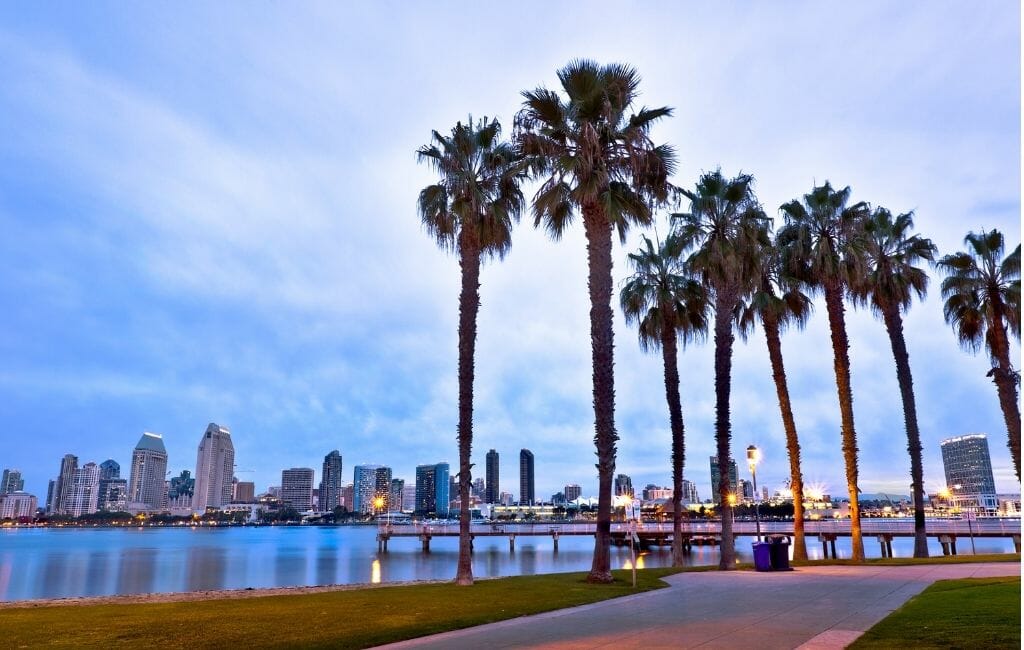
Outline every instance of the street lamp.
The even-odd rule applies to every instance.
[[[761,537],[761,531],[759,515],[759,504],[756,479],[756,467],[760,459],[760,452],[756,446],[751,445],[747,447],[747,458],[748,464],[752,477],[754,496],[756,530],[757,540],[760,541]]]

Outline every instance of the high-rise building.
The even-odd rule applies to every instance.
[[[403,488],[402,499],[402,512],[413,512],[415,508],[416,490],[415,482],[411,483],[405,484]]]
[[[354,467],[353,505],[350,511],[366,514],[374,514],[387,511],[388,501],[390,496],[391,468],[378,465],[358,465]],[[377,499],[381,499],[381,506],[375,505]]]
[[[78,457],[71,454],[66,454],[62,459],[60,471],[56,480],[53,499],[53,505],[52,512],[59,514],[67,514],[68,504],[72,489],[72,483],[75,471],[78,469]]]
[[[432,515],[440,517],[447,517],[449,512],[450,494],[450,479],[448,462],[435,464],[416,466],[416,499],[414,512],[424,515]]]
[[[306,512],[312,509],[313,499],[314,470],[310,468],[290,468],[282,471],[281,500],[299,512]]]
[[[684,503],[694,504],[699,503],[699,497],[695,483],[686,479],[682,479],[682,496]]]
[[[229,428],[210,422],[199,442],[197,455],[194,494],[192,498],[192,509],[198,513],[204,513],[209,508],[218,508],[231,502],[232,498],[232,481],[234,474],[234,450]]]
[[[114,459],[108,459],[100,464],[99,467],[100,480],[112,479],[116,479],[120,478],[120,465]]]
[[[341,497],[342,506],[349,512],[354,512],[354,485],[352,484],[344,485],[341,491],[342,496]]]
[[[240,481],[236,484],[235,491],[234,501],[238,503],[253,503],[256,501],[255,496],[255,486],[254,482],[248,481]]]
[[[133,452],[128,491],[128,512],[159,512],[165,510],[167,493],[164,478],[166,474],[168,457],[161,435],[148,432],[144,432]]]
[[[949,438],[940,442],[947,490],[949,490],[954,507],[974,511],[996,511],[998,507],[987,437],[983,434],[970,434]]]
[[[6,494],[23,491],[24,487],[24,482],[20,470],[14,469],[5,469],[0,480],[0,494]]]
[[[535,478],[534,455],[529,449],[521,449],[520,456],[520,505],[535,505]]]
[[[577,484],[566,484],[564,487],[563,493],[567,502],[571,502],[577,500],[581,495],[581,487]]]
[[[72,480],[70,493],[65,500],[64,513],[74,517],[95,513],[97,510],[99,494],[99,468],[95,463],[91,462],[74,471]]]
[[[389,511],[396,512],[401,512],[403,509],[403,500],[405,483],[404,479],[394,478],[391,481],[391,486],[389,496]]]
[[[37,500],[36,496],[19,491],[0,494],[0,519],[5,519],[30,518],[34,516],[37,506]]]
[[[495,504],[499,502],[500,491],[499,480],[499,454],[494,449],[490,449],[486,456],[486,483],[484,501],[489,504]]]
[[[100,478],[99,483],[99,490],[98,509],[103,511],[114,512],[123,512],[127,511],[128,496],[128,480],[121,478]],[[100,473],[102,477],[103,471],[101,464]]]
[[[721,503],[721,499],[719,493],[721,475],[717,456],[710,456],[710,463],[711,485],[713,503]],[[738,490],[738,474],[736,464],[734,460],[730,459],[728,467],[728,479],[730,487],[730,493],[736,494],[739,499]]]
[[[47,514],[52,514],[56,512],[55,507],[56,483],[58,482],[54,479],[50,479],[48,483],[48,487],[45,505],[45,510]]]
[[[179,475],[170,479],[168,486],[168,507],[174,511],[193,509],[195,500],[196,488],[196,479],[192,477],[190,470],[183,470]],[[201,512],[206,512],[204,508]]]
[[[617,474],[614,480],[614,494],[617,496],[627,496],[632,497],[634,496],[634,492],[630,476],[623,474]]]
[[[471,496],[477,497],[479,499],[483,499],[485,494],[486,488],[485,480],[482,478],[477,478],[473,480],[471,491]]]
[[[754,491],[752,483],[740,477],[737,482],[737,487],[736,492],[738,499],[745,501],[754,501]]]
[[[341,505],[343,478],[342,473],[343,469],[342,456],[338,450],[334,450],[325,455],[322,470],[322,477],[319,489],[319,512],[333,512],[335,508]]]
[[[514,496],[510,493],[505,491],[501,491],[499,495],[499,504],[505,506],[509,506],[513,505],[514,501]]]

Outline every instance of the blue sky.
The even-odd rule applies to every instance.
[[[382,463],[412,481],[416,464],[455,460],[457,266],[419,227],[414,198],[432,174],[414,161],[415,149],[468,114],[496,116],[509,128],[523,89],[555,84],[555,71],[575,56],[632,63],[644,77],[642,104],[676,108],[654,135],[676,146],[681,163],[675,182],[690,186],[703,169],[751,172],[768,213],[825,180],[853,187],[853,197],[900,212],[916,210],[916,226],[945,252],[957,250],[967,230],[1000,227],[1014,246],[1020,241],[1020,19],[1018,2],[980,3],[696,3],[521,3],[513,9],[469,3],[278,4],[198,3],[0,5],[0,382],[0,466],[22,468],[28,490],[43,496],[64,452],[99,462],[111,456],[125,466],[142,431],[163,432],[173,472],[194,468],[198,438],[211,420],[231,427],[240,477],[263,489],[293,465],[319,468],[325,453],[339,448],[348,474],[355,463]],[[482,476],[484,455],[492,446],[502,454],[502,488],[518,494],[517,451],[528,446],[537,456],[537,494],[549,495],[571,481],[595,493],[584,243],[579,228],[553,243],[524,219],[506,262],[484,267],[478,344],[474,460]],[[961,351],[942,319],[937,281],[929,298],[905,318],[925,450],[926,488],[943,486],[939,440],[969,432],[988,432],[998,489],[1018,492],[987,359]],[[901,407],[884,327],[864,311],[849,314],[862,490],[907,494],[910,475]],[[807,329],[783,337],[807,479],[841,495],[844,484],[828,329],[821,301]],[[660,357],[640,354],[633,332],[616,316],[618,467],[638,484],[670,482],[669,439]],[[733,448],[757,443],[765,452],[758,483],[779,487],[789,470],[763,338],[757,335],[734,351]],[[688,347],[680,360],[689,476],[707,497],[714,420],[711,345]],[[639,245],[639,232],[616,249],[616,281],[626,277],[625,254]]]

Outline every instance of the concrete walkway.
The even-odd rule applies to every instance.
[[[937,579],[1020,575],[1019,563],[983,563],[953,565],[802,567],[790,572],[758,573],[752,571],[684,573],[668,577],[669,588],[618,599],[431,636],[386,646],[392,648],[492,649],[497,648],[631,648],[829,649],[842,648]]]

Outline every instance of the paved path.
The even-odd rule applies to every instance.
[[[497,648],[629,648],[831,649],[844,647],[934,581],[955,578],[1020,575],[1019,563],[981,563],[953,565],[801,567],[792,572],[758,573],[752,571],[684,573],[665,578],[671,587],[638,595],[411,640],[385,647],[394,648],[492,649]]]

